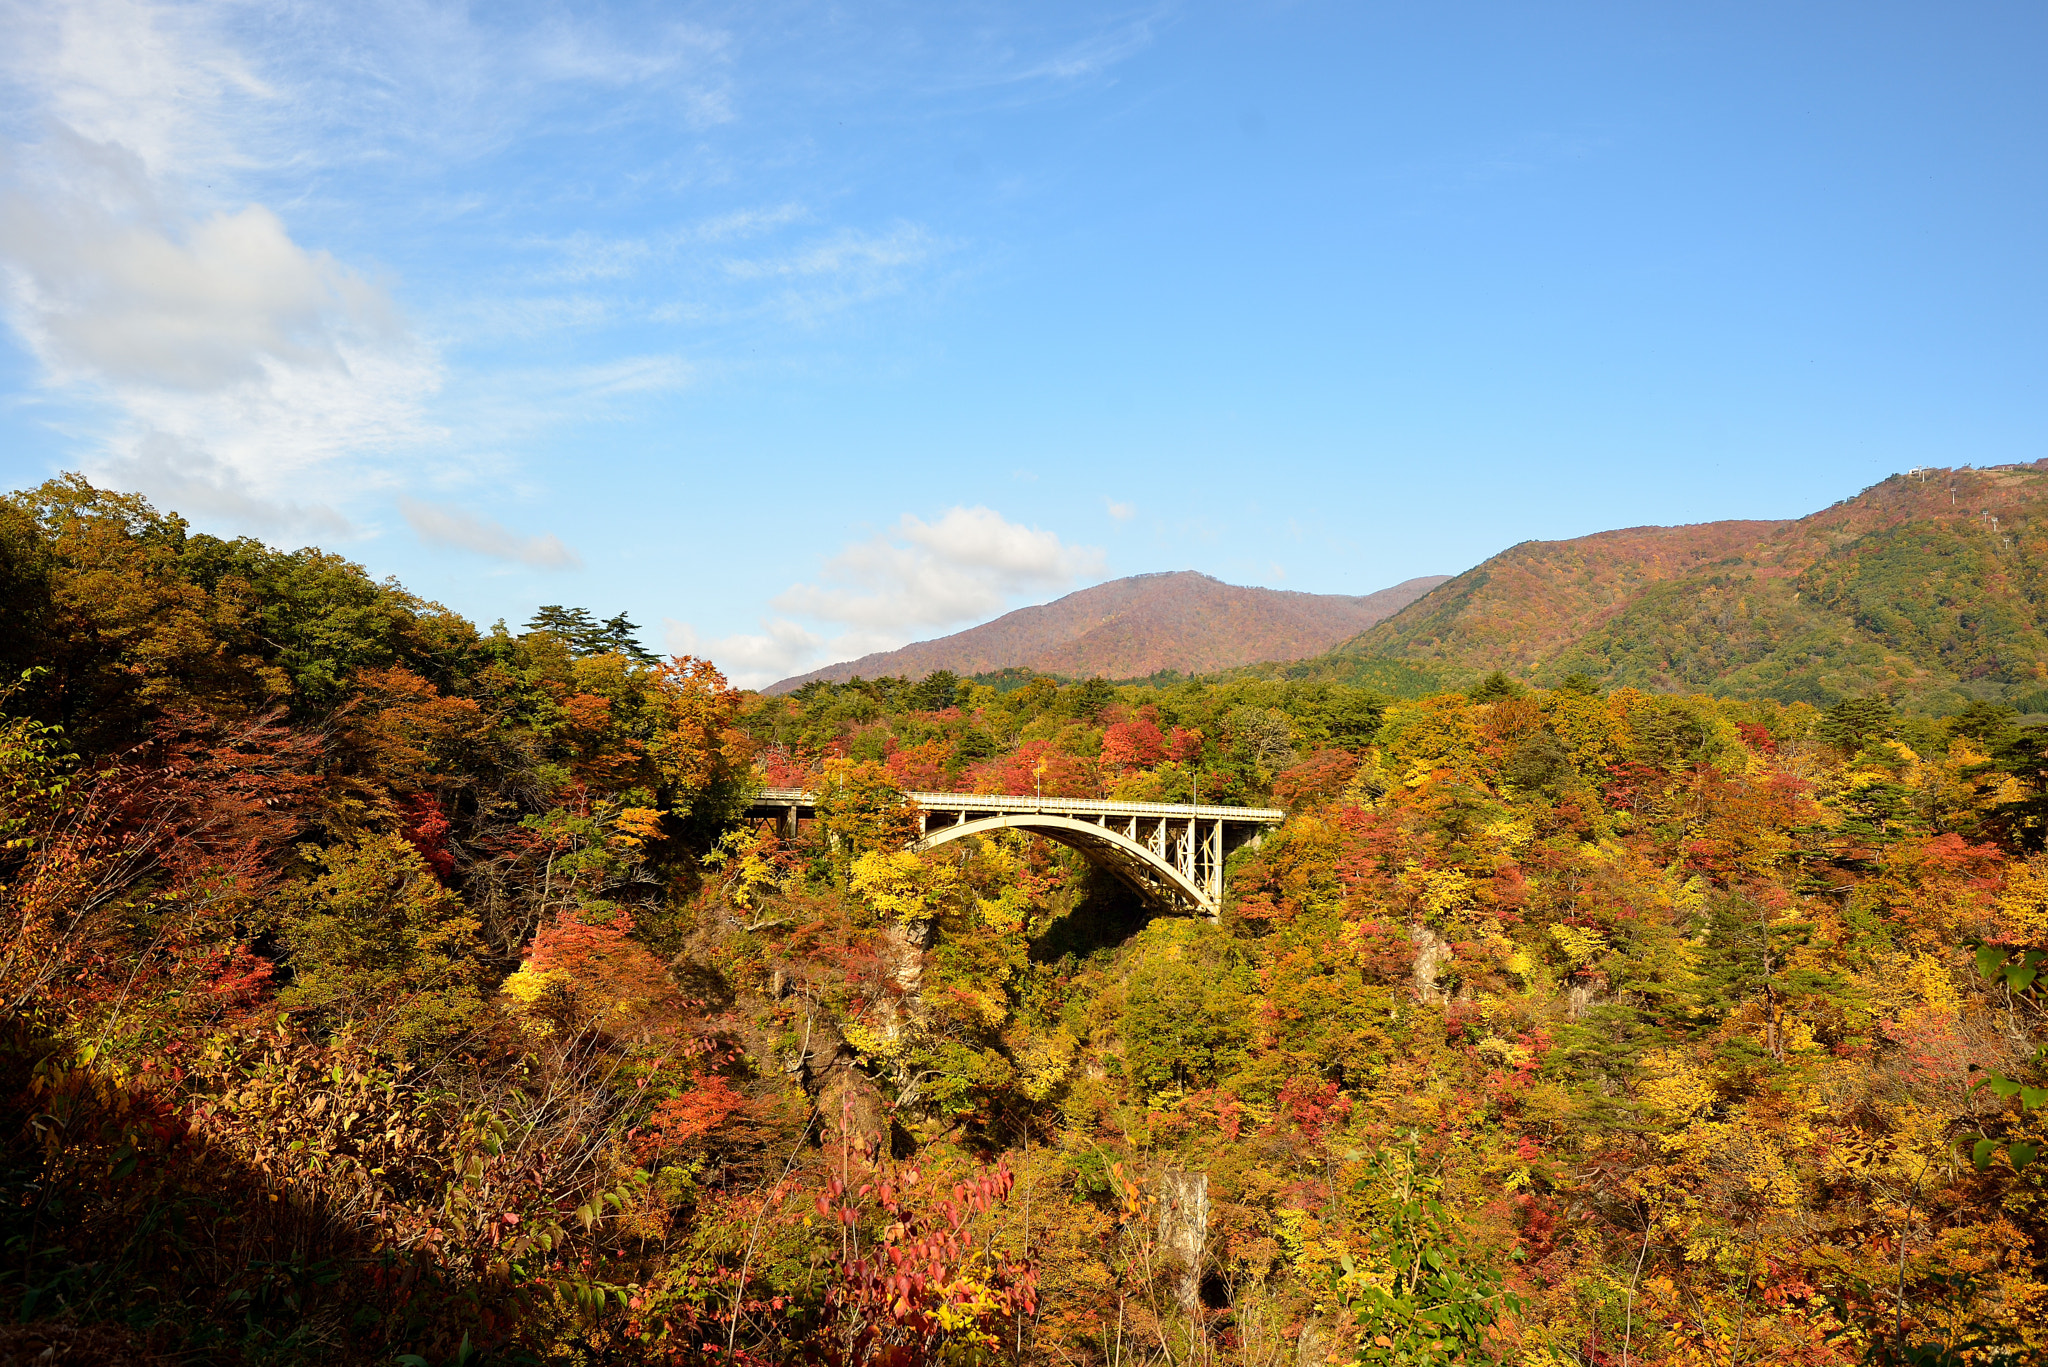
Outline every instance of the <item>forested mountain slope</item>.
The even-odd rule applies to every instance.
[[[1973,698],[2010,700],[2031,711],[2048,709],[2048,608],[2041,581],[2048,556],[2048,465],[1928,471],[1896,476],[1824,511],[1790,522],[1730,522],[1609,532],[1568,541],[1523,543],[1440,586],[1413,605],[1295,672],[1308,677],[1355,677],[1367,661],[1401,662],[1453,683],[1498,668],[1543,683],[1582,673],[1601,685],[1828,702],[1880,688],[1922,710],[1951,711]]]
[[[1830,706],[1487,681],[1409,701],[1313,681],[966,684],[946,673],[744,694],[702,659],[644,660],[629,622],[560,606],[488,634],[333,555],[192,534],[176,517],[71,477],[0,502],[0,1359],[98,1364],[872,1365],[1726,1367],[2034,1363],[2048,1355],[2048,1082],[2038,968],[2048,953],[2048,734],[1985,702],[1936,721],[1868,695]],[[917,788],[1178,799],[1285,807],[1286,823],[1230,859],[1218,921],[1156,917],[1072,850],[1014,831],[915,852]],[[758,784],[810,787],[818,816],[793,833],[745,815]]]
[[[834,665],[773,684],[767,693],[787,692],[809,681],[896,676],[914,678],[939,670],[968,676],[1017,667],[1068,677],[1140,678],[1161,672],[1208,673],[1256,661],[1300,659],[1316,655],[1414,601],[1446,577],[1426,575],[1365,596],[1325,595],[1230,585],[1192,571],[1132,576],[1079,591],[1047,604],[1024,608],[963,632]]]

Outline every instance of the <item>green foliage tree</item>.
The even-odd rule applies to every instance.
[[[466,913],[457,895],[437,881],[419,852],[396,836],[377,836],[331,850],[305,849],[321,873],[280,893],[272,905],[293,979],[278,995],[282,1006],[318,1021],[326,1031],[352,1031],[369,1044],[411,1057],[456,1045],[480,1026],[482,1010],[478,922]]]
[[[1340,748],[1355,750],[1370,744],[1378,732],[1384,713],[1386,700],[1382,696],[1364,689],[1345,687],[1329,688],[1315,714],[1330,744]]]
[[[1873,692],[1862,696],[1843,700],[1828,708],[1815,732],[1820,739],[1847,754],[1853,754],[1866,748],[1874,742],[1891,738],[1897,731],[1897,713],[1890,696]]]
[[[1402,1150],[1376,1152],[1362,1166],[1370,1186],[1368,1217],[1374,1232],[1372,1258],[1365,1264],[1344,1253],[1333,1286],[1355,1320],[1358,1342],[1357,1363],[1406,1367],[1429,1367],[1486,1359],[1490,1335],[1503,1316],[1517,1314],[1525,1303],[1505,1288],[1505,1271],[1498,1260],[1475,1247],[1471,1234],[1430,1190],[1428,1176],[1419,1170],[1419,1150],[1411,1139]]]
[[[1978,944],[1973,963],[1981,977],[2007,992],[2020,1006],[2036,1013],[2040,1012],[2042,971],[2048,964],[2048,948]],[[1980,1134],[1970,1142],[1971,1156],[1976,1168],[1986,1169],[1998,1154],[2004,1153],[2015,1172],[2026,1168],[2040,1157],[2044,1144],[2038,1132],[2026,1131],[2023,1136],[2010,1132],[2022,1127],[2009,1124],[2007,1134]],[[2037,1110],[2048,1110],[2048,1085],[2034,1085],[2026,1079],[2016,1079],[1999,1070],[1984,1070],[1984,1075],[1974,1083],[2002,1101],[2017,1101],[2019,1117]],[[2037,1049],[2030,1062],[2037,1076],[2048,1063],[2048,1043]]]
[[[475,640],[474,628],[437,605],[426,603],[392,584],[376,584],[360,566],[336,555],[309,548],[291,552],[277,551],[250,537],[227,541],[199,534],[186,541],[182,556],[185,574],[211,596],[244,604],[230,643],[285,676],[294,705],[322,713],[342,700],[348,678],[358,671],[405,664],[429,677],[448,680],[461,650]]]
[[[1523,685],[1501,670],[1494,670],[1478,683],[1468,694],[1472,701],[1479,703],[1495,702],[1505,698],[1521,696],[1526,690]]]
[[[939,711],[955,706],[961,695],[961,682],[954,672],[942,669],[933,671],[907,690],[905,695],[908,706],[927,711]]]
[[[1738,895],[1715,898],[1708,911],[1697,958],[1698,999],[1702,1016],[1717,1023],[1741,1003],[1754,1001],[1762,1006],[1763,1048],[1780,1061],[1784,1056],[1784,1020],[1787,1010],[1818,994],[1839,994],[1846,986],[1841,976],[1811,968],[1802,952],[1810,948],[1819,927],[1815,921],[1776,915],[1764,905]]]
[[[1133,1084],[1152,1094],[1173,1089],[1194,1090],[1213,1085],[1241,1070],[1252,1035],[1244,973],[1228,940],[1209,927],[1183,923],[1155,923],[1141,940],[1125,981],[1123,1008],[1119,1023],[1127,1075]]]
[[[640,663],[653,664],[657,658],[643,647],[638,638],[639,628],[622,612],[602,622],[596,621],[588,609],[544,604],[527,624],[527,631],[549,633],[566,642],[577,656],[616,653]]]
[[[1116,698],[1115,688],[1106,680],[1098,676],[1066,689],[1060,690],[1058,696],[1059,709],[1066,715],[1083,720],[1095,720]]]

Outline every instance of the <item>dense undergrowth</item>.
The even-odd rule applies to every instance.
[[[625,624],[552,611],[526,632],[483,631],[334,557],[198,536],[139,501],[68,479],[0,502],[0,914],[0,1191],[0,1347],[125,1362],[833,1362],[1681,1364],[2032,1361],[2048,1351],[2042,1109],[2031,980],[1979,975],[2048,938],[2041,744],[1996,706],[1930,721],[1866,697],[1829,709],[1510,683],[1397,703],[1355,688],[1276,682],[982,686],[943,676],[743,695],[700,660],[646,661]],[[1286,805],[1288,823],[1233,859],[1220,923],[1157,918],[1069,852],[1020,836],[908,856],[903,791],[938,787]],[[760,782],[816,788],[820,817],[791,841],[741,815]]]

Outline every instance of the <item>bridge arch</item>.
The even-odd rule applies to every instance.
[[[1176,867],[1143,844],[1106,826],[1047,812],[998,813],[932,829],[910,848],[921,853],[966,836],[989,835],[1005,829],[1022,829],[1073,848],[1090,861],[1122,881],[1155,910],[1176,914],[1197,913],[1214,916],[1218,910],[1206,892]]]
[[[1026,830],[1069,846],[1134,890],[1150,907],[1167,912],[1218,915],[1224,899],[1223,872],[1228,852],[1247,842],[1256,845],[1263,830],[1282,823],[1284,810],[1154,803],[1122,800],[912,790],[902,795],[915,805],[920,836],[909,848],[922,852],[968,835],[987,835],[1006,829]],[[798,787],[762,787],[748,808],[752,816],[773,818],[786,839],[796,839],[802,820],[818,816],[814,794]]]

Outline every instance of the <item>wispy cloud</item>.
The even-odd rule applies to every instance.
[[[1587,160],[1610,150],[1615,140],[1605,133],[1582,132],[1566,133],[1550,130],[1532,130],[1523,133],[1508,143],[1494,147],[1476,156],[1463,170],[1467,181],[1482,182],[1539,175],[1556,170],[1560,166]]]
[[[732,121],[733,37],[720,28],[677,22],[652,24],[624,33],[595,7],[556,10],[535,22],[514,11],[396,0],[360,0],[350,5],[301,4],[263,9],[260,24],[239,24],[266,63],[291,72],[304,114],[297,132],[299,154],[328,164],[375,163],[401,172],[483,159],[515,143],[539,123],[557,137],[586,133],[595,122],[612,128],[639,108],[655,108],[687,129],[705,131]],[[600,105],[584,106],[574,96],[590,89],[605,92]],[[218,2],[211,11],[225,25],[238,7]]]
[[[539,244],[560,254],[560,263],[539,273],[538,280],[550,283],[577,283],[625,278],[639,271],[657,253],[654,245],[643,239],[606,238],[586,232],[578,232],[561,239]]]
[[[687,23],[669,23],[630,38],[606,32],[594,18],[554,14],[500,49],[512,59],[503,64],[515,72],[523,66],[536,80],[620,86],[644,84],[679,75],[698,77],[686,108],[690,122],[699,127],[731,121],[733,115],[723,82],[703,82],[706,67],[724,64],[730,55],[731,38],[721,30]]]
[[[403,497],[398,504],[407,522],[423,542],[540,569],[561,570],[582,568],[581,557],[553,534],[523,536],[494,521],[452,505],[427,503]]]
[[[1136,515],[1137,510],[1135,504],[1128,502],[1121,502],[1111,499],[1105,499],[1106,510],[1111,518],[1119,522],[1127,522]]]
[[[879,638],[898,638],[915,628],[947,626],[998,611],[1014,594],[1062,587],[1103,567],[1101,550],[1067,545],[1055,533],[1010,522],[988,507],[954,507],[933,523],[906,513],[892,531],[849,545],[825,564],[819,583],[796,585],[772,601],[772,606],[785,613],[844,624]]]
[[[679,258],[693,249],[740,241],[773,233],[812,217],[809,208],[799,203],[786,203],[769,207],[738,210],[681,225],[673,229],[636,237],[616,237],[581,231],[555,238],[537,237],[521,245],[556,256],[555,264],[542,267],[532,278],[543,283],[584,283],[625,279],[657,269],[673,270]]]
[[[902,222],[881,233],[846,228],[775,254],[725,258],[719,265],[730,280],[781,287],[759,305],[801,322],[810,322],[848,308],[902,293],[916,272],[950,247],[917,224]]]
[[[794,585],[770,603],[780,616],[764,619],[761,632],[703,641],[688,623],[669,622],[670,649],[709,655],[746,686],[759,686],[827,661],[853,658],[994,616],[1020,596],[1054,593],[1102,572],[1105,554],[1097,548],[1068,544],[1053,532],[1016,523],[987,507],[954,507],[932,522],[907,513],[887,532],[849,544],[824,564],[816,581]]]
[[[644,354],[579,365],[505,367],[473,378],[439,404],[439,410],[460,433],[466,456],[435,461],[429,466],[436,487],[459,488],[484,480],[499,485],[513,473],[501,451],[519,449],[574,425],[611,421],[649,396],[676,393],[697,383],[698,369],[691,361],[671,354]]]
[[[1158,29],[1171,12],[1171,7],[1160,6],[1118,20],[1008,74],[1009,80],[1018,82],[1040,80],[1071,81],[1096,76],[1148,49],[1155,41]]]
[[[740,210],[716,216],[685,228],[680,235],[682,240],[709,243],[737,239],[774,231],[809,218],[812,212],[800,203],[786,203],[772,207]]]
[[[782,278],[873,274],[924,261],[933,247],[927,232],[913,224],[898,224],[885,234],[871,234],[849,229],[782,255],[765,258],[734,258],[723,263],[727,273],[739,279]]]
[[[688,387],[695,377],[695,369],[689,362],[672,355],[624,356],[614,361],[573,368],[565,373],[558,373],[558,385],[563,392],[594,398],[643,393],[668,392]]]
[[[234,118],[275,99],[276,91],[252,70],[244,55],[218,33],[220,10],[212,5],[166,6],[143,0],[84,0],[58,6],[16,2],[0,6],[0,21],[10,39],[0,50],[0,66],[30,122],[48,120],[87,144],[132,158],[146,176],[157,177],[244,164],[245,152],[229,128]]]

